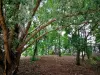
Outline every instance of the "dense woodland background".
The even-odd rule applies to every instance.
[[[99,64],[100,67],[100,0],[0,0],[0,67],[2,68],[3,74],[4,75],[14,75],[17,73],[20,60],[21,57],[26,56],[31,56],[31,60],[38,60],[37,56],[48,55],[57,55],[61,57],[62,56],[72,56],[76,57],[76,65],[80,65],[81,57],[83,62],[87,57],[91,65],[92,64]]]

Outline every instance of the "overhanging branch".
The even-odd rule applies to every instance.
[[[70,25],[66,26],[62,26],[58,27],[55,29],[48,32],[46,32],[37,38],[26,47],[22,52],[23,52],[29,47],[35,43],[35,42],[39,40],[45,35],[55,30],[59,30],[70,26]],[[84,25],[79,28],[79,29],[83,28],[85,25]]]
[[[41,0],[37,0],[36,6],[33,8],[32,18],[34,16],[41,2]],[[25,32],[25,35],[22,37],[26,37],[28,33],[28,31],[31,25],[32,20],[28,22]]]
[[[22,52],[19,50],[22,50],[24,46],[28,43],[29,39],[30,41],[32,37],[33,38],[39,31],[43,29],[50,24],[55,21],[56,21],[56,19],[52,19],[52,20],[43,25],[42,25],[35,31],[34,32],[30,37],[23,41],[17,49],[18,52]]]
[[[53,31],[62,29],[70,26],[61,26],[59,27],[58,27],[55,29],[48,32],[46,32],[40,36],[38,37],[25,48],[22,52],[25,52],[23,51],[28,50],[26,49],[35,43],[35,42],[39,40],[44,36],[49,33]]]
[[[54,19],[41,26],[40,27],[40,28],[35,31],[30,37],[26,39],[25,44],[32,38],[41,30],[45,28],[45,27],[49,25],[57,19]]]
[[[38,37],[30,44],[23,50],[25,50],[32,45],[34,45],[32,44],[39,40],[45,35],[50,32],[45,32],[45,33]]]

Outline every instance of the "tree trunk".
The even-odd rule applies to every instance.
[[[35,48],[33,52],[34,52],[33,55],[32,59],[34,60],[36,57],[38,51],[37,47],[38,41],[36,41]]]
[[[10,65],[6,60],[6,71],[5,68],[5,62],[3,61],[1,62],[0,60],[0,66],[2,63],[2,68],[3,74],[1,75],[16,75],[18,71],[19,61],[20,63],[20,58],[21,54],[19,52],[17,56],[17,54],[12,54],[11,52],[11,56],[9,57],[11,57],[11,61],[12,61]]]
[[[59,52],[58,53],[59,57],[61,57],[61,53],[60,46],[61,45],[60,38],[60,34],[58,35],[59,37]]]
[[[82,53],[82,61],[84,61],[85,54],[83,50]]]
[[[57,48],[55,43],[55,45],[54,54],[57,55]]]
[[[76,65],[80,65],[80,40],[81,39],[77,38],[78,45],[77,50],[77,54],[76,61]],[[79,29],[78,32],[78,37],[80,37],[79,33]]]
[[[80,49],[77,49],[77,54],[76,61],[76,65],[80,65]]]
[[[100,45],[99,43],[98,50],[99,48],[99,54],[100,52]]]

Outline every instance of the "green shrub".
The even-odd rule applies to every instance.
[[[100,56],[96,56],[92,57],[94,59],[92,60],[99,61],[100,61]]]
[[[96,62],[93,58],[89,58],[91,59],[86,60],[88,64],[94,65],[97,64],[97,60]]]

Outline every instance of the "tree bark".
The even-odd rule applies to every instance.
[[[57,36],[59,36],[58,41],[59,39],[59,51],[58,54],[60,58],[61,56],[61,52],[60,48],[61,44],[60,39],[60,34]]]
[[[34,60],[36,57],[38,50],[37,46],[38,48],[38,41],[36,41],[35,46],[35,48],[33,52],[33,56],[32,59]]]
[[[76,39],[77,41],[77,48],[76,46],[77,50],[77,54],[76,61],[76,65],[80,65],[80,41],[79,36],[80,38],[79,31],[78,29],[78,38]]]
[[[77,54],[76,61],[76,65],[80,65],[80,49],[77,49]]]
[[[85,54],[83,50],[82,53],[82,61],[84,61]]]

